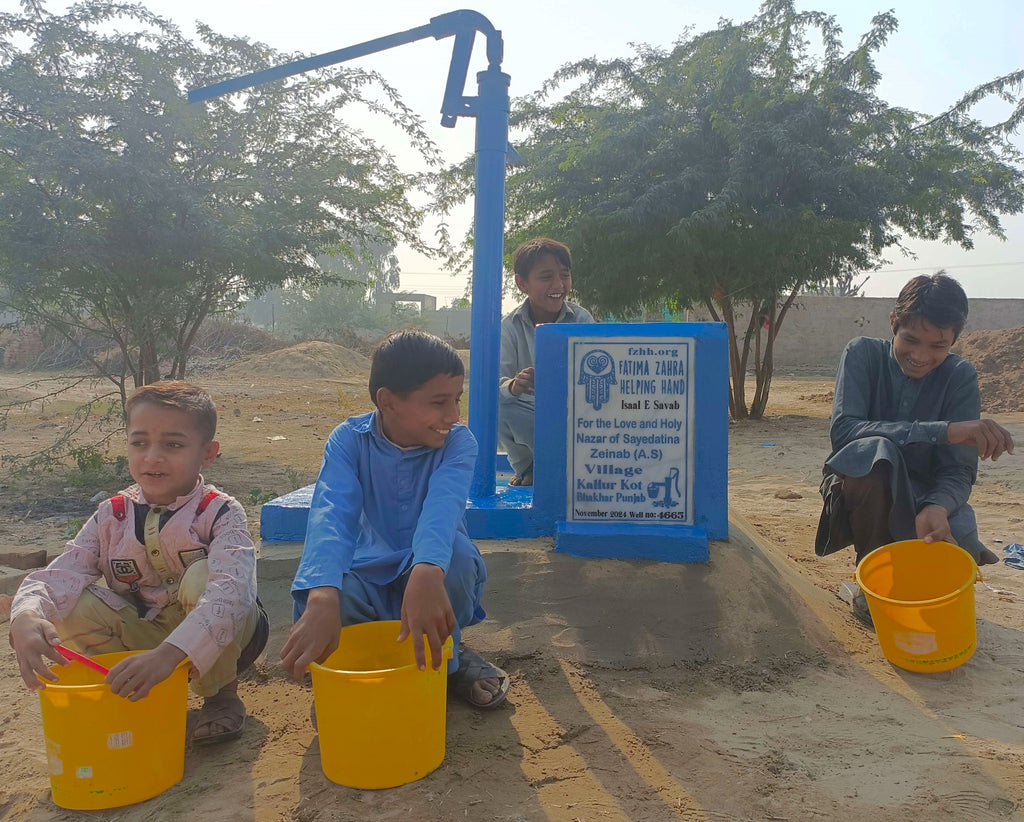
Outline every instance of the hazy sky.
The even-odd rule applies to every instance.
[[[532,92],[563,63],[589,56],[607,58],[629,54],[629,42],[668,46],[689,26],[698,32],[713,28],[723,16],[739,22],[755,15],[760,4],[755,0],[719,0],[713,3],[671,2],[667,0],[515,0],[474,0],[463,5],[435,0],[378,0],[371,2],[224,0],[147,0],[144,5],[190,32],[198,19],[220,33],[246,36],[288,52],[322,53],[428,23],[430,17],[465,6],[483,14],[502,32],[505,46],[504,71],[511,75],[512,97]],[[873,14],[892,8],[901,25],[880,54],[881,96],[890,103],[937,115],[975,85],[1023,66],[1024,6],[1015,0],[887,0],[876,5],[867,0],[798,0],[798,8],[835,14],[849,48],[869,26]],[[971,297],[1024,297],[1024,216],[1004,218],[1006,242],[982,236],[971,253],[940,243],[914,243],[917,260],[890,251],[891,266],[872,275],[866,291],[871,296],[893,296],[909,277],[942,267],[961,280]],[[359,64],[382,72],[422,118],[450,161],[460,160],[472,150],[474,120],[461,118],[454,130],[439,127],[439,112],[453,39],[421,41],[360,59]],[[437,273],[438,265],[404,250],[399,253],[403,268],[402,289],[432,292],[445,301],[462,293],[466,278]],[[467,91],[475,95],[475,72],[484,67],[482,38],[477,38]],[[988,122],[1009,109],[995,102],[976,113]],[[400,151],[402,136],[387,137],[390,147]],[[16,7],[14,0],[0,0],[0,9]],[[54,11],[68,4],[52,1]]]

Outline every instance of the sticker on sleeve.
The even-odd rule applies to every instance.
[[[126,731],[122,732],[114,733],[109,734],[107,743],[108,749],[119,749],[131,747],[133,743],[133,736],[131,731]]]

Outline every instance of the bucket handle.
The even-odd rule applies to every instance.
[[[978,582],[984,582],[984,580],[981,572],[980,567],[976,567],[976,574],[975,585]]]

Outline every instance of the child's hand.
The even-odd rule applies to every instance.
[[[327,586],[311,589],[307,596],[307,605],[302,615],[292,627],[287,641],[280,654],[282,665],[290,676],[297,681],[301,681],[310,663],[324,661],[338,646],[341,627],[340,594],[337,588]]]
[[[414,646],[416,662],[420,670],[425,670],[425,652],[423,638],[425,633],[431,652],[432,667],[437,671],[442,661],[442,644],[453,632],[456,626],[456,620],[444,586],[444,570],[438,566],[428,563],[420,563],[413,566],[404,594],[401,612],[401,629],[398,639],[399,643],[411,635]]]
[[[964,444],[975,447],[979,453],[979,458],[984,459],[990,458],[994,461],[1005,452],[1012,455],[1015,451],[1012,436],[1008,430],[991,419],[984,419],[955,422],[950,422],[947,427],[947,439],[950,444]]]
[[[928,543],[942,541],[957,545],[956,541],[952,535],[948,520],[948,512],[941,505],[931,504],[923,507],[915,519],[915,527],[918,538]]]
[[[509,391],[515,396],[525,394],[534,395],[535,371],[534,367],[528,367],[523,369],[514,377],[509,386]]]
[[[45,684],[40,681],[40,677],[48,681],[57,681],[58,677],[51,672],[45,658],[48,658],[63,666],[70,664],[55,648],[61,641],[58,632],[52,623],[35,613],[25,612],[16,617],[11,624],[9,634],[9,643],[15,652],[22,678],[26,685],[33,690],[45,688]]]
[[[186,657],[186,653],[165,641],[153,650],[127,657],[116,664],[105,677],[105,681],[114,693],[135,702],[147,696],[151,688],[168,678],[174,670]]]

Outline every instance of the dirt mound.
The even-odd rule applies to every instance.
[[[974,331],[963,334],[953,348],[954,352],[969,360],[978,370],[982,407],[985,412],[1007,412],[1024,411],[1024,327],[1006,329]]]
[[[318,378],[365,377],[369,375],[370,360],[363,355],[342,346],[320,341],[306,341],[290,347],[256,355],[239,362],[221,371],[224,376],[252,379],[273,377],[286,378]]]
[[[206,321],[200,329],[191,349],[188,365],[188,377],[204,376],[219,372],[253,355],[285,347],[287,343],[282,342],[263,330],[247,324],[222,320]]]

